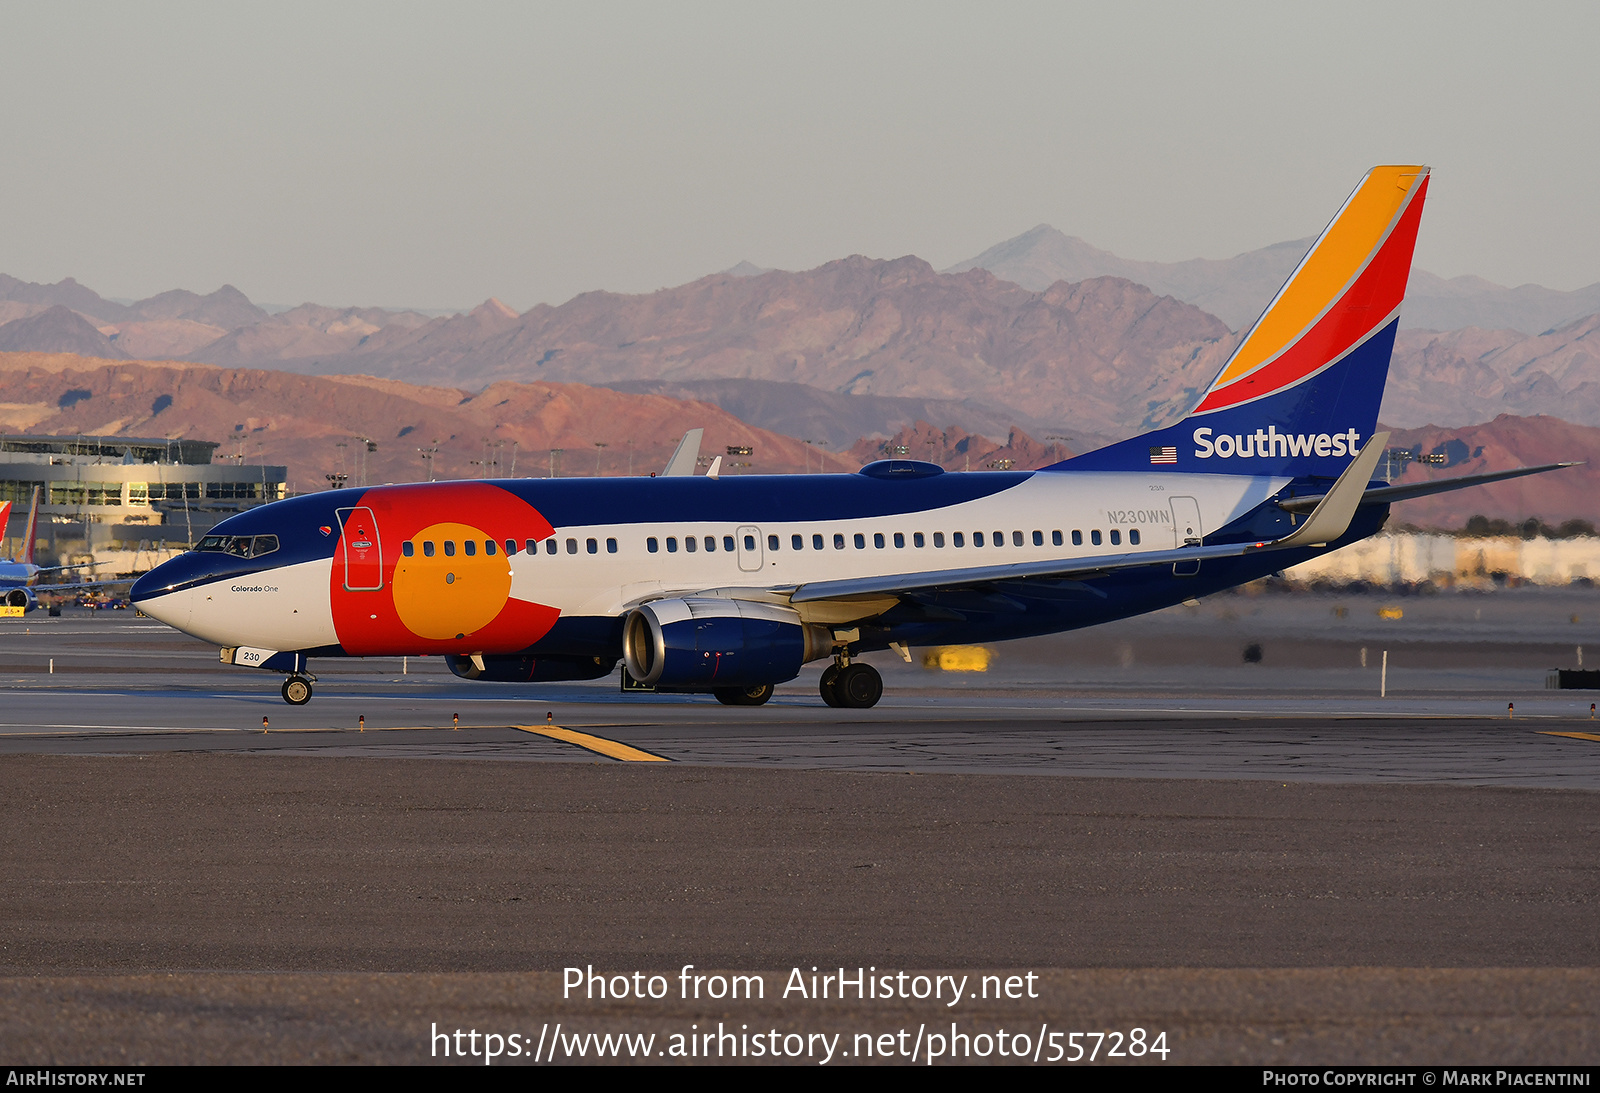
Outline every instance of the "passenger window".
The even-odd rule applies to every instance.
[[[963,548],[965,544],[963,533],[956,532],[952,534],[952,546],[956,548]]]
[[[588,538],[586,541],[586,549],[587,553],[593,555],[598,553],[598,541],[594,538]]]
[[[616,538],[606,538],[606,545],[607,553],[614,554],[618,552],[618,544]]]
[[[812,548],[818,550],[824,549],[824,540],[822,534],[813,534],[812,539]]]
[[[676,553],[678,549],[678,542],[676,537],[667,537],[666,540],[667,553]]]
[[[777,535],[773,534],[768,536],[768,549],[775,551],[779,549],[779,539]]]
[[[1140,545],[1140,531],[1137,529],[1131,529],[1129,532],[1129,541],[1131,545]]]
[[[1081,546],[1083,543],[1083,538],[1081,530],[1073,530],[1071,534],[1071,538],[1073,546]]]
[[[433,557],[435,554],[435,544],[431,541],[423,541],[423,553],[425,557]]]
[[[1052,544],[1055,546],[1059,546],[1063,545],[1063,534],[1061,530],[1052,530]]]
[[[1121,535],[1120,530],[1114,529],[1110,531],[1110,541],[1112,545],[1120,545],[1121,541]]]
[[[651,553],[657,553],[659,549],[659,543],[657,537],[647,537],[647,551]]]
[[[407,541],[402,544],[402,552],[405,557],[410,557],[414,556],[415,550],[414,543],[410,541]]]
[[[1003,532],[999,531],[994,531],[992,538],[992,544],[996,547],[1001,547],[1005,545],[1005,537]]]
[[[729,535],[724,535],[722,539],[723,550],[727,552],[734,552],[735,548],[735,541],[733,536]]]
[[[1091,531],[1090,536],[1092,546],[1093,545],[1101,545],[1102,541],[1102,532],[1096,529]]]
[[[558,553],[558,544],[556,538],[553,536],[544,541],[547,555],[554,555]]]
[[[566,552],[570,555],[575,555],[578,551],[578,544],[576,538],[568,538],[566,541]]]
[[[983,532],[979,531],[975,531],[972,536],[973,547],[983,547],[985,544],[985,537]]]
[[[918,532],[913,534],[913,541],[914,547],[920,549],[925,547],[925,538],[923,532]]]
[[[495,556],[497,553],[497,544],[493,539],[485,541],[484,546],[486,556]]]
[[[833,545],[836,550],[841,550],[845,548],[845,536],[841,533],[835,533],[833,537]]]
[[[945,537],[943,532],[935,532],[933,535],[933,544],[935,548],[943,548],[945,545]]]
[[[504,541],[505,551],[508,556],[515,556],[518,552],[518,545],[516,540],[512,539],[508,539]]]
[[[1013,545],[1019,547],[1024,546],[1024,533],[1019,530],[1013,530]],[[1035,545],[1042,545],[1042,536],[1038,531],[1034,532]]]
[[[799,534],[793,534],[791,537],[791,548],[797,551],[802,550],[804,542],[803,536]]]
[[[446,557],[453,557],[456,553],[456,547],[454,541],[445,541],[443,545],[443,552]]]
[[[865,536],[861,533],[855,533],[853,536],[854,545],[856,549],[865,549]]]
[[[530,554],[535,554],[538,550],[538,542],[533,539],[527,539],[525,542],[526,552]]]
[[[881,549],[885,548],[886,543],[884,535],[881,533],[875,533],[873,537],[874,545],[875,549]]]
[[[904,534],[900,532],[896,532],[893,537],[895,546],[897,549],[905,547],[905,538]]]
[[[696,552],[698,548],[697,539],[693,536],[686,536],[684,540],[684,547],[687,552]]]
[[[468,540],[463,542],[463,548],[465,556],[476,556],[477,550],[476,541]]]
[[[746,535],[743,537],[744,549],[747,551],[754,551],[756,548],[756,542],[754,536],[750,535]]]
[[[704,537],[704,547],[707,552],[714,552],[716,549],[716,537],[708,535]]]

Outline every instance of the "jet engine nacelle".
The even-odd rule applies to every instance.
[[[445,660],[450,671],[459,678],[492,682],[550,682],[600,679],[614,670],[616,662],[614,658],[566,655],[483,655],[476,657],[461,655],[446,655]]]
[[[17,587],[9,590],[5,593],[4,606],[15,608],[19,607],[28,610],[35,608],[37,604],[30,590],[24,587]]]
[[[827,627],[804,623],[794,610],[776,605],[738,600],[690,597],[650,602],[634,610],[626,619],[623,638],[624,660],[628,673],[640,683],[670,689],[733,688],[783,682],[795,677],[804,663],[830,654],[833,638]]]

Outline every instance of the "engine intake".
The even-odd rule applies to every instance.
[[[625,621],[623,645],[625,666],[631,676],[645,685],[679,689],[748,687],[794,679],[803,664],[831,653],[832,635],[826,627],[802,622],[798,613],[786,607],[749,601],[689,597],[648,603],[634,610]]]

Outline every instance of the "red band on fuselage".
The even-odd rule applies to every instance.
[[[370,489],[349,507],[358,518],[376,525],[348,523],[334,548],[330,593],[333,621],[340,645],[351,655],[419,655],[433,653],[512,653],[526,648],[550,631],[560,613],[557,608],[509,597],[510,574],[522,554],[506,555],[505,542],[543,541],[554,532],[550,524],[536,509],[501,487],[482,482],[422,484]],[[445,528],[453,553],[446,557],[443,537],[425,557],[417,537],[429,528]],[[413,556],[403,556],[402,543],[414,542]],[[345,541],[359,529],[371,534]],[[474,554],[465,553],[470,540]]]

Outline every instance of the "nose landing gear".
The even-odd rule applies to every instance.
[[[296,674],[288,677],[282,686],[281,693],[284,701],[291,705],[305,705],[313,695],[312,678]]]

